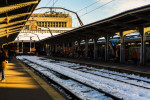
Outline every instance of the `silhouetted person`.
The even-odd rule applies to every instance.
[[[5,53],[3,49],[0,49],[0,71],[2,74],[2,81],[6,79],[5,78],[4,70],[6,66],[6,62],[7,58]]]

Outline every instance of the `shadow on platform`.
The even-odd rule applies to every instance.
[[[53,100],[48,94],[29,74],[25,69],[26,68],[23,68],[15,59],[13,60],[7,64],[7,66],[5,70],[5,81],[0,81],[0,100]]]

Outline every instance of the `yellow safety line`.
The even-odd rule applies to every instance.
[[[59,91],[57,91],[51,86],[47,83],[41,78],[33,72],[21,62],[22,61],[17,60],[18,63],[31,75],[39,84],[49,95],[52,99],[53,97],[53,100],[68,100],[59,93],[57,92]]]

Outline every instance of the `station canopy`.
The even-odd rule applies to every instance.
[[[15,39],[24,26],[28,19],[31,15],[34,10],[40,1],[41,0],[0,0],[0,45],[1,45],[5,43],[10,42],[14,40],[15,40]]]
[[[126,11],[108,18],[86,25],[79,27],[61,34],[43,40],[40,42],[49,42],[53,43],[58,42],[60,43],[65,41],[63,40],[69,41],[69,40],[71,41],[76,40],[74,41],[85,39],[86,37],[91,38],[93,38],[95,36],[100,37],[104,37],[105,35],[114,36],[116,34],[120,35],[118,34],[121,32],[123,32],[124,35],[126,35],[130,33],[137,32],[139,27],[141,26],[145,28],[145,32],[146,32],[150,31],[150,5],[145,5],[147,6],[144,6],[130,10]]]

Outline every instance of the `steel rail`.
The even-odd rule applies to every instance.
[[[122,98],[117,97],[111,94],[106,92],[101,89],[98,89],[86,83],[80,81],[76,79],[74,79],[70,77],[57,72],[51,69],[44,66],[31,61],[27,59],[24,59],[32,63],[43,67],[49,69],[47,70],[51,70],[55,72],[56,73],[60,74],[60,75],[72,80],[73,80],[88,87],[93,88],[95,90],[99,91],[100,93],[104,93],[106,97],[107,96],[110,97],[115,100],[122,100]]]
[[[101,75],[90,72],[85,71],[81,70],[78,70],[80,68],[77,69],[68,67],[71,69],[77,70],[82,72],[88,73],[98,76],[105,78],[110,79],[121,82],[123,83],[132,85],[143,88],[148,89],[150,90],[150,88],[143,86],[135,84],[128,82],[117,79],[105,76],[106,75]],[[148,83],[150,83],[150,82],[141,80],[140,79],[136,79],[132,78],[133,80],[142,81]],[[128,77],[114,74],[111,75],[114,75],[119,76],[124,78],[128,78]],[[61,65],[61,66],[65,67],[67,66],[63,66],[63,65],[57,63],[57,65]],[[104,71],[100,71],[98,72],[102,72]],[[109,74],[109,73],[105,72],[108,74]],[[130,76],[129,78],[131,79]],[[86,69],[88,69],[87,67]],[[111,74],[112,73],[110,73],[110,74]]]
[[[32,67],[26,63],[20,60],[21,62],[31,69],[37,74],[44,79],[47,79],[45,80],[49,82],[47,83],[50,83],[56,90],[60,92],[60,90],[58,88],[62,89],[64,93],[61,92],[63,96],[64,94],[67,98],[69,94],[69,97],[73,98],[73,100],[82,100],[82,99],[78,97],[78,96],[74,94],[66,88],[64,87],[60,84],[51,79],[47,76],[43,74],[43,73]],[[31,63],[33,63],[31,61],[27,60],[28,61]],[[42,65],[36,64],[37,65],[41,66]],[[35,63],[34,62],[34,64],[35,64]],[[46,69],[47,69],[47,68],[46,67]],[[67,94],[67,95],[66,96],[66,94]],[[72,99],[71,98],[71,100],[72,100]]]

